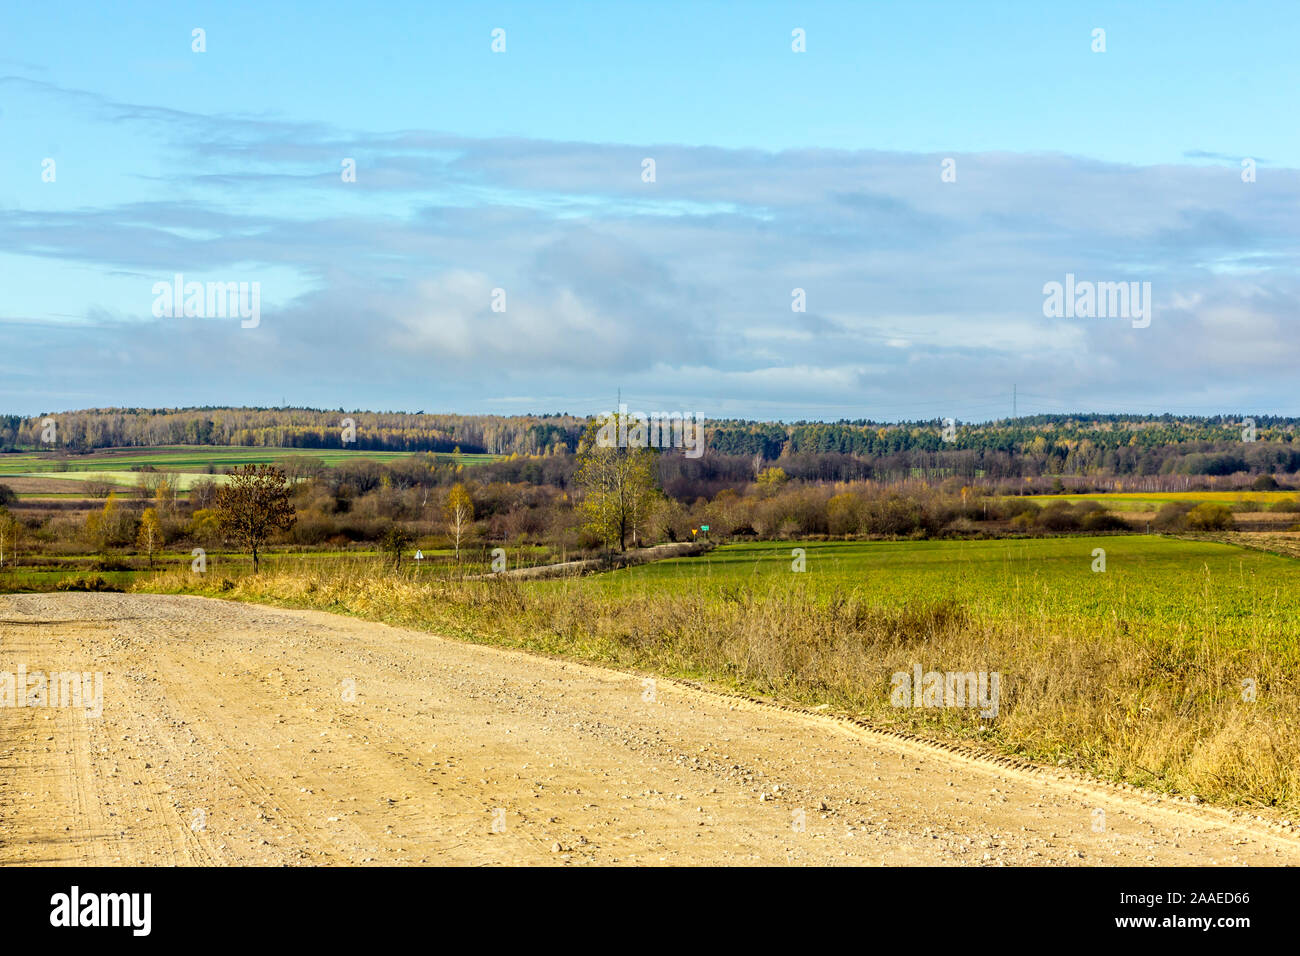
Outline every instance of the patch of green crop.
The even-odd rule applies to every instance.
[[[595,600],[637,594],[657,594],[670,601],[675,588],[707,586],[722,599],[738,594],[760,594],[798,580],[826,602],[857,594],[880,606],[895,607],[953,602],[986,619],[1034,620],[1072,630],[1080,623],[1177,634],[1192,642],[1202,635],[1244,639],[1257,637],[1293,643],[1300,626],[1300,565],[1293,559],[1216,543],[1139,535],[1005,540],[864,542],[760,542],[724,546],[700,557],[674,559],[569,582],[537,582],[536,587],[574,587]],[[1096,548],[1105,551],[1105,571],[1093,570],[1099,563]],[[803,571],[796,571],[798,549],[803,551]]]

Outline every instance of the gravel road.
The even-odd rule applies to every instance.
[[[0,707],[0,864],[180,865],[545,864],[1219,865],[1300,863],[1300,837],[1249,817],[1088,783],[1060,773],[1027,771],[837,721],[690,687],[336,616],[181,596],[68,593],[0,596],[0,672],[103,672],[102,717],[76,708]]]

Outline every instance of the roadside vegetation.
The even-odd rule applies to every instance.
[[[521,583],[506,579],[473,580],[384,570],[380,563],[281,564],[258,575],[216,576],[173,571],[135,585],[137,590],[196,594],[342,613],[479,642],[510,646],[659,675],[707,681],[717,686],[865,717],[878,726],[896,728],[1216,802],[1300,811],[1300,768],[1294,760],[1294,728],[1300,720],[1300,653],[1293,630],[1300,611],[1300,574],[1293,560],[1214,543],[1139,535],[995,541],[789,542],[725,546],[699,558],[678,559],[585,578]],[[890,675],[922,669],[999,672],[1003,677],[999,714],[990,720],[969,709],[901,709],[890,706]],[[1092,571],[1096,547],[1107,548],[1106,572]],[[803,573],[792,570],[795,546],[805,550]]]

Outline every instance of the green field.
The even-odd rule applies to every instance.
[[[1230,505],[1243,502],[1253,502],[1265,507],[1284,501],[1300,501],[1300,493],[1293,491],[1202,491],[1198,492],[1124,492],[1039,495],[1027,496],[1022,499],[1044,505],[1059,501],[1075,504],[1086,501],[1094,501],[1113,511],[1154,512],[1165,504],[1173,502],[1216,502]]]
[[[100,451],[91,454],[62,456],[39,452],[25,452],[0,455],[0,479],[21,477],[76,482],[100,482],[121,487],[138,487],[144,467],[171,475],[179,491],[186,492],[197,482],[211,479],[219,484],[227,480],[217,472],[245,464],[268,464],[296,457],[317,459],[330,468],[352,461],[367,460],[386,463],[418,453],[356,450],[260,447],[190,446],[159,446],[151,448]],[[501,459],[500,455],[436,453],[438,461],[475,465]],[[19,496],[23,498],[59,497],[60,493],[46,494],[28,493]]]
[[[665,560],[575,582],[547,582],[538,586],[588,592],[592,599],[615,599],[632,595],[671,597],[675,591],[702,586],[721,594],[758,594],[781,588],[804,588],[825,601],[854,596],[873,604],[894,607],[952,601],[989,620],[1037,621],[1049,626],[1073,627],[1090,621],[1177,634],[1189,640],[1206,635],[1271,638],[1294,645],[1300,628],[1300,564],[1289,558],[1215,543],[1142,535],[1111,536],[961,541],[752,543],[724,546],[702,557]],[[804,549],[805,572],[792,571],[792,549]],[[1106,571],[1093,572],[1095,548],[1105,549]]]
[[[25,452],[0,455],[0,475],[63,476],[87,479],[89,472],[102,479],[103,473],[126,472],[148,465],[160,471],[196,474],[203,472],[210,466],[217,470],[252,463],[268,463],[296,456],[321,460],[327,467],[334,467],[348,461],[365,460],[385,462],[407,457],[418,453],[380,451],[267,447],[188,446],[159,446],[150,448],[99,451],[92,454],[61,456],[40,452]],[[436,453],[440,461],[458,461],[470,465],[499,460],[500,455]]]

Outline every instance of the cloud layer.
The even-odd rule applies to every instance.
[[[988,418],[1009,414],[1012,383],[1024,394],[1020,410],[1299,412],[1297,316],[1300,178],[1295,170],[1259,167],[1256,183],[1243,183],[1239,163],[1136,167],[1048,154],[913,154],[803,150],[776,153],[656,144],[627,145],[466,138],[418,129],[377,133],[257,118],[206,116],[105,101],[93,94],[9,78],[0,89],[85,121],[130,127],[150,161],[118,165],[88,202],[51,204],[48,191],[75,188],[65,173],[56,184],[33,183],[0,209],[6,295],[0,293],[5,408],[28,413],[89,405],[276,404],[501,412],[602,410],[620,387],[632,403],[730,416],[800,418]],[[180,272],[195,280],[260,281],[263,316],[254,330],[228,319],[154,319],[151,286]],[[1044,318],[1043,286],[1070,273],[1087,280],[1151,282],[1155,315],[1148,329],[1115,319]],[[956,182],[941,181],[943,159],[955,159]],[[794,289],[803,289],[807,311],[791,311]],[[348,158],[356,160],[356,183],[339,174]],[[655,181],[642,179],[645,158],[654,159]]]

